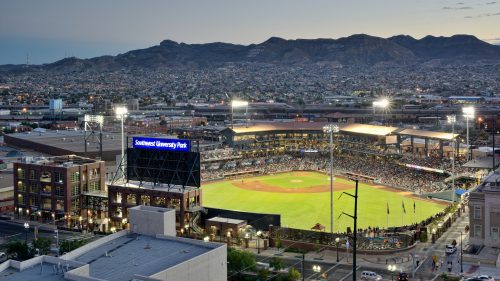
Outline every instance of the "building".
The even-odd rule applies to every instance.
[[[108,186],[109,218],[113,226],[122,229],[127,220],[123,220],[129,216],[129,209],[133,207],[141,205],[171,208],[175,210],[176,229],[180,232],[187,225],[195,228],[199,220],[199,212],[202,208],[202,189],[191,187],[171,187],[160,185],[154,185],[148,182],[143,182],[141,186],[138,182],[130,182],[123,184],[113,184]]]
[[[92,219],[97,221],[104,218],[106,209],[102,207],[85,209],[86,194],[101,193],[105,192],[105,165],[103,161],[99,161],[74,155],[45,158],[24,157],[22,161],[13,164],[14,175],[13,180],[14,188],[15,208],[17,216],[27,219],[47,222],[58,221],[65,221],[68,226],[82,225],[82,220]]]
[[[44,132],[18,133],[5,135],[4,138],[5,143],[11,146],[32,150],[54,156],[65,155],[78,155],[83,157],[96,158],[101,157],[102,160],[109,161],[115,161],[116,155],[120,155],[121,151],[121,133],[109,132],[103,133],[102,140],[102,157],[100,154],[100,147],[96,136],[87,141],[87,153],[85,153],[85,132],[82,130],[48,130]],[[91,133],[87,132],[88,136]]]
[[[6,212],[13,212],[14,210],[14,190],[13,186],[9,186],[11,187],[0,187],[0,214]]]
[[[174,210],[147,206],[139,206],[131,209],[130,230],[124,230],[98,239],[60,257],[40,256],[21,262],[9,260],[2,264],[0,268],[0,281],[16,281],[35,280],[39,281],[60,280],[85,281],[116,281],[127,280],[160,281],[227,281],[227,246],[223,244],[177,237],[171,235],[174,225],[173,216]]]
[[[469,200],[469,210],[470,214],[469,219],[470,233],[469,244],[476,246],[486,246],[495,248],[500,247],[500,170],[496,170],[495,172],[488,175],[478,187],[474,191],[470,193]]]

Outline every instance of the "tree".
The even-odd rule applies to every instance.
[[[294,268],[292,267],[291,267],[288,272],[289,273],[281,275],[275,280],[278,281],[296,281],[300,279],[300,272]]]
[[[29,259],[33,257],[33,253],[30,249],[26,243],[19,240],[15,240],[8,242],[6,247],[7,253],[8,255],[12,257],[16,260],[21,261]]]
[[[60,247],[59,250],[60,254],[66,253],[76,249],[86,244],[88,242],[85,240],[75,240],[71,241],[65,240],[60,243]]]
[[[228,248],[227,260],[228,262],[228,271],[256,270],[255,269],[256,263],[255,258],[253,254],[249,252],[238,250],[232,248]]]
[[[269,263],[271,268],[272,268],[277,271],[278,271],[284,268],[284,263],[282,259],[278,257],[272,257]]]
[[[259,280],[267,280],[270,274],[270,271],[268,269],[262,268],[264,269],[260,269],[257,274],[258,274]]]
[[[33,241],[33,246],[32,244],[33,249],[39,249],[39,251],[40,255],[44,255],[49,253],[51,244],[51,239],[49,238],[45,238],[41,237]]]

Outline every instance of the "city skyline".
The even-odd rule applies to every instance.
[[[224,42],[238,44],[258,44],[273,36],[289,39],[338,38],[361,33],[387,38],[399,34],[406,34],[419,39],[427,35],[440,36],[450,36],[456,34],[470,34],[492,44],[500,44],[500,35],[494,27],[500,25],[500,1],[386,1],[382,4],[365,0],[352,3],[337,1],[315,1],[311,3],[296,1],[254,1],[250,2],[234,1],[213,1],[209,2],[185,1],[179,3],[156,1],[149,1],[145,4],[132,1],[120,1],[120,5],[113,1],[102,3],[95,1],[71,2],[51,0],[40,3],[33,1],[0,2],[0,39],[3,43],[0,47],[0,64],[20,64],[24,63],[37,64],[52,62],[70,56],[85,58],[106,55],[114,55],[136,49],[157,45],[165,39],[188,43]]]

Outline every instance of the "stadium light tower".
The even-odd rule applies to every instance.
[[[375,119],[375,116],[376,108],[380,108],[384,111],[385,111],[389,108],[390,104],[390,101],[386,98],[384,98],[373,102],[373,114]],[[385,118],[385,113],[384,115],[384,120]]]
[[[231,129],[233,128],[234,124],[233,118],[234,114],[234,108],[237,108],[246,107],[245,118],[247,117],[248,109],[248,101],[234,100],[232,100],[231,103]]]
[[[323,132],[326,133],[330,134],[330,232],[333,233],[333,134],[339,132],[339,128],[337,125],[333,124],[328,124],[323,127]]]
[[[456,116],[454,115],[448,115],[447,118],[448,124],[449,122],[452,126],[452,201],[454,204],[456,195],[455,192],[456,192],[455,187],[455,140],[455,133],[454,126],[456,122]]]
[[[123,173],[124,149],[124,119],[128,112],[128,110],[127,108],[123,106],[120,106],[115,108],[115,113],[117,118],[121,120],[121,156],[120,167],[119,167],[123,174],[125,173]]]
[[[470,157],[469,138],[469,119],[473,119],[475,115],[475,108],[471,106],[467,106],[469,107],[463,107],[462,110],[462,114],[463,112],[465,119],[466,117],[467,137],[467,161],[468,161]]]

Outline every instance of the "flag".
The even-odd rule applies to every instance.
[[[404,201],[402,201],[402,205],[403,213],[406,214],[405,206],[404,205]]]
[[[390,214],[388,202],[387,203],[387,214],[389,215]]]
[[[416,207],[415,200],[413,206],[414,212],[415,214]]]

